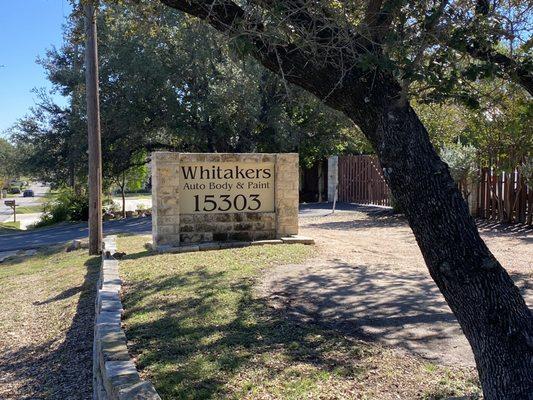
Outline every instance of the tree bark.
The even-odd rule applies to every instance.
[[[510,277],[490,252],[480,236],[466,204],[451,176],[447,166],[438,156],[430,141],[428,133],[412,108],[402,96],[402,89],[391,73],[375,68],[371,73],[353,68],[349,70],[337,69],[336,65],[346,65],[343,57],[352,56],[341,49],[335,54],[328,51],[327,58],[338,58],[328,63],[317,61],[296,46],[289,44],[270,43],[260,33],[261,23],[253,22],[259,33],[251,33],[244,10],[230,0],[207,1],[161,0],[168,5],[206,20],[218,30],[245,38],[254,49],[252,55],[266,67],[317,96],[326,104],[344,113],[359,126],[376,151],[387,182],[395,199],[404,210],[431,275],[457,319],[473,350],[485,398],[489,400],[528,400],[533,392],[533,319],[531,313]],[[364,38],[355,37],[362,52],[376,50]],[[336,28],[331,28],[325,34],[336,35]],[[248,26],[248,30],[238,31],[240,26]]]
[[[119,185],[121,191],[122,207],[122,217],[125,218],[126,218],[126,209],[125,190],[125,184],[126,186],[125,179],[125,172],[122,172],[122,179]]]
[[[381,97],[393,100],[375,108],[377,124],[374,130],[364,130],[377,152],[387,181],[393,194],[404,210],[431,275],[456,317],[473,350],[485,399],[530,399],[533,392],[533,326],[531,313],[510,277],[490,252],[480,237],[473,219],[470,215],[466,204],[450,175],[446,164],[441,161],[431,144],[426,130],[410,106],[398,106],[389,90],[383,90]]]

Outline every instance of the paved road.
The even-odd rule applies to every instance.
[[[88,237],[88,228],[87,223],[78,223],[74,224],[63,224],[59,226],[52,227],[6,234],[0,235],[0,252],[15,250],[29,249],[49,245],[68,242],[74,239],[80,239]],[[151,231],[151,218],[147,217],[104,222],[104,234],[130,233],[143,234],[149,234]]]
[[[44,186],[43,187],[41,183],[34,182],[30,183],[28,189],[34,190],[34,197],[23,197],[22,193],[20,194],[8,194],[8,197],[0,202],[0,215],[12,215],[12,209],[4,205],[4,200],[16,200],[16,204],[19,206],[31,206],[38,205],[42,204],[43,198],[50,189],[50,186]]]
[[[88,234],[88,228],[86,223],[78,223],[74,224],[65,224],[53,227],[27,231],[18,233],[0,234],[0,252],[6,251],[28,249],[54,244],[67,242],[76,239],[86,238]],[[143,234],[151,234],[151,218],[147,217],[145,218],[136,218],[124,220],[108,221],[104,223],[104,234],[130,233]],[[314,204],[304,204],[300,206],[300,217],[313,217],[331,215],[332,203]],[[338,204],[335,214],[340,214],[357,210],[361,211],[370,208],[380,211],[381,207],[374,207],[362,206],[351,204]]]

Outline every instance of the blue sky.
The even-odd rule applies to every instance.
[[[53,46],[60,47],[62,42],[62,25],[70,11],[70,0],[0,0],[0,67],[0,111],[0,135],[19,118],[25,115],[33,104],[36,97],[32,92],[32,88],[52,88],[46,78],[44,69],[35,62],[38,56],[44,56],[47,49]],[[59,104],[63,104],[65,100],[57,96]]]

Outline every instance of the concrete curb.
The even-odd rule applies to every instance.
[[[122,282],[119,276],[119,263],[112,256],[116,251],[116,236],[109,236],[104,239],[104,248],[95,304],[95,318],[93,352],[93,400],[161,400],[151,382],[141,380],[138,372],[128,353],[126,336],[121,327],[121,320],[123,309],[120,297],[120,293]]]

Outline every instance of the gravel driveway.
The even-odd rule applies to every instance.
[[[412,232],[405,221],[384,208],[361,207],[359,211],[343,212],[332,215],[325,213],[309,213],[310,217],[300,216],[300,234],[315,238],[316,244],[316,258],[303,265],[284,266],[269,271],[264,278],[262,289],[270,298],[276,308],[287,308],[292,315],[332,326],[349,334],[374,340],[418,354],[432,360],[446,364],[474,365],[474,361],[469,345],[453,315],[428,273]],[[507,270],[521,289],[529,306],[533,306],[533,270],[531,262],[533,258],[533,231],[515,227],[504,230],[485,224],[481,228],[482,235],[491,250]]]

